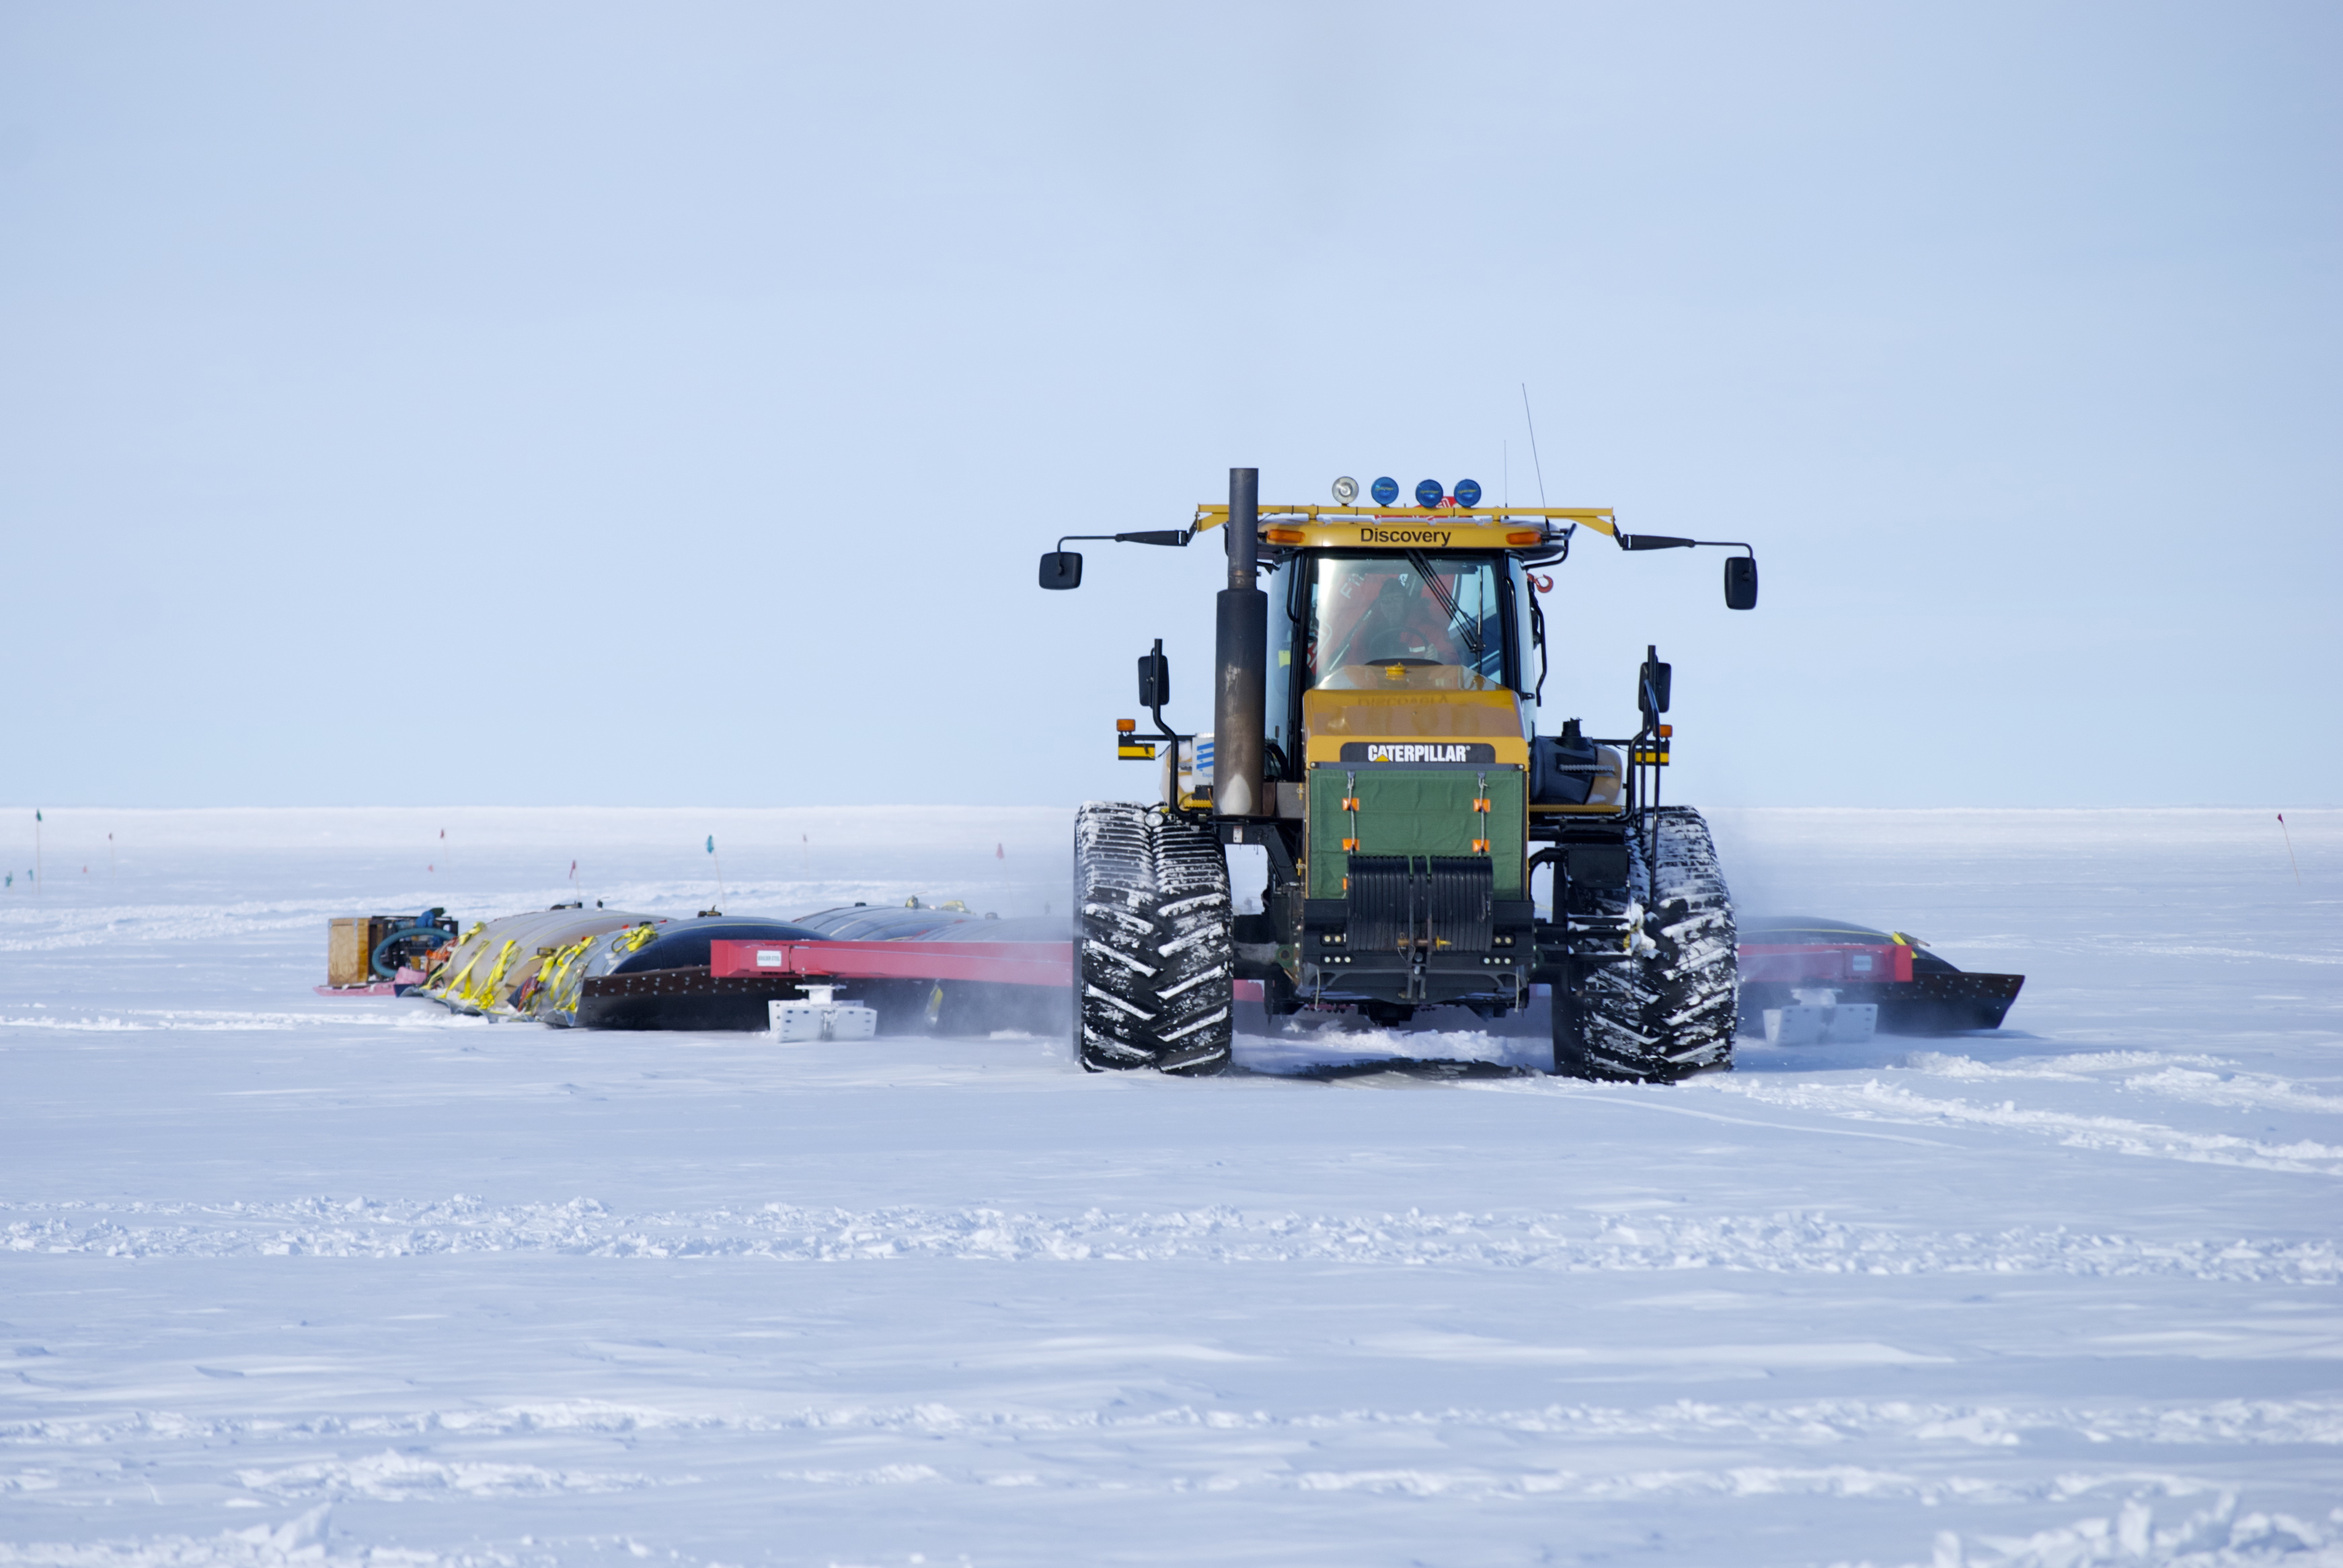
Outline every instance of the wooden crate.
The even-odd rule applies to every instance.
[[[366,985],[372,980],[370,963],[377,917],[347,917],[329,920],[328,964],[327,984],[337,986]]]

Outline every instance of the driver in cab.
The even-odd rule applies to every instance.
[[[1454,631],[1417,585],[1413,573],[1403,571],[1383,577],[1374,597],[1337,647],[1319,684],[1331,687],[1354,684],[1341,675],[1344,666],[1456,666],[1468,664]]]

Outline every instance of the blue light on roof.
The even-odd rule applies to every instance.
[[[1370,493],[1378,505],[1389,506],[1395,501],[1399,493],[1397,482],[1390,477],[1382,477],[1374,480]]]
[[[1466,508],[1478,507],[1483,495],[1483,489],[1475,480],[1467,478],[1458,481],[1453,492],[1459,504]]]
[[[1445,494],[1444,487],[1439,481],[1426,478],[1416,487],[1414,496],[1419,506],[1427,508],[1434,508],[1440,505]]]

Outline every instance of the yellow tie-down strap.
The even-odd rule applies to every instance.
[[[464,966],[449,974],[446,966],[452,963],[453,954],[433,977],[434,983],[427,984],[424,994],[441,1000],[460,996],[472,970],[488,949],[484,941],[473,950]],[[465,934],[458,945],[471,942],[484,928],[486,922],[477,922]]]
[[[530,1011],[558,1010],[547,1009],[548,1000],[558,995],[574,963],[586,950],[594,939],[589,935],[562,947],[541,962],[531,987],[528,989]],[[520,1001],[517,994],[516,1006]]]
[[[507,939],[502,944],[494,965],[486,978],[469,991],[458,993],[458,999],[483,1010],[488,1010],[494,1003],[498,988],[502,981],[518,944],[517,939]]]

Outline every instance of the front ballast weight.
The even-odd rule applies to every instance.
[[[1074,1047],[1086,1070],[1151,1069],[1189,1076],[1219,1073],[1231,1062],[1235,948],[1227,863],[1216,830],[1151,804],[1089,801],[1077,812],[1074,852],[1075,965]]]

